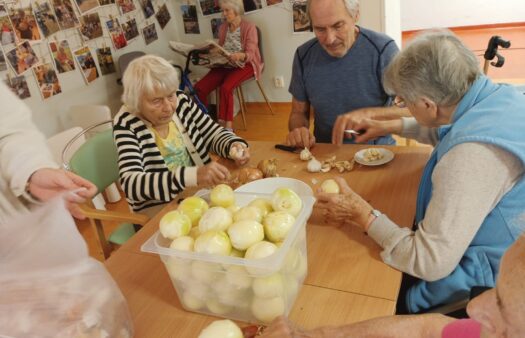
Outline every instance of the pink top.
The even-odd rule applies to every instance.
[[[255,25],[243,19],[241,21],[240,28],[241,44],[243,51],[246,55],[246,62],[250,62],[252,64],[254,71],[254,75],[256,79],[259,79],[263,68],[264,67],[258,45],[258,40],[257,29]],[[223,46],[224,44],[228,28],[228,25],[225,21],[219,28],[218,37],[219,35],[219,45]]]
[[[442,338],[480,338],[481,334],[481,324],[473,319],[461,319],[453,322],[449,324],[443,329],[442,334]]]

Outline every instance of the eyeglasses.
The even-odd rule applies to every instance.
[[[393,105],[394,105],[399,108],[406,108],[406,105],[405,100],[398,96],[395,96],[394,98]]]

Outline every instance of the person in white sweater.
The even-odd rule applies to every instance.
[[[33,205],[50,200],[62,192],[84,188],[76,194],[67,194],[68,207],[72,215],[80,219],[85,218],[77,205],[96,194],[96,187],[90,182],[72,173],[61,169],[53,160],[44,137],[32,122],[29,108],[18,98],[13,94],[6,85],[0,82],[0,100],[2,104],[0,108],[0,224],[3,224],[6,220],[26,211]]]
[[[319,206],[325,210],[327,222],[337,224],[357,224],[382,247],[381,257],[385,263],[416,278],[412,280],[406,276],[398,304],[398,313],[415,313],[440,304],[446,304],[466,297],[473,286],[493,287],[498,273],[501,255],[525,229],[525,165],[525,118],[525,98],[512,86],[495,84],[482,74],[476,56],[456,37],[446,30],[422,34],[396,56],[385,72],[384,83],[388,93],[396,96],[396,105],[408,107],[414,117],[382,121],[365,119],[347,124],[345,128],[365,131],[355,141],[362,142],[390,132],[436,146],[422,175],[417,201],[415,224],[413,229],[398,226],[353,191],[344,180],[339,180],[342,190],[342,195],[319,194]]]

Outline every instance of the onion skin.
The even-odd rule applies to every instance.
[[[269,159],[261,160],[258,164],[257,168],[262,172],[265,178],[270,177],[275,177],[277,174],[277,161],[274,157],[273,159]]]
[[[263,172],[260,170],[256,168],[241,168],[239,172],[239,181],[242,185],[243,184],[256,180],[264,178],[263,177]]]

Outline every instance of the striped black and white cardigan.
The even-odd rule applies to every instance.
[[[185,188],[185,171],[188,167],[179,167],[170,172],[157,146],[153,135],[142,120],[134,114],[121,109],[114,119],[113,134],[118,153],[118,161],[120,176],[120,182],[129,203],[135,211],[170,202]],[[241,142],[247,144],[247,142],[215,123],[207,114],[203,113],[191,99],[183,92],[177,90],[177,107],[175,112],[185,129],[197,152],[203,163],[208,164],[211,160],[208,154],[211,151],[223,157],[228,158],[231,145],[235,142]]]

